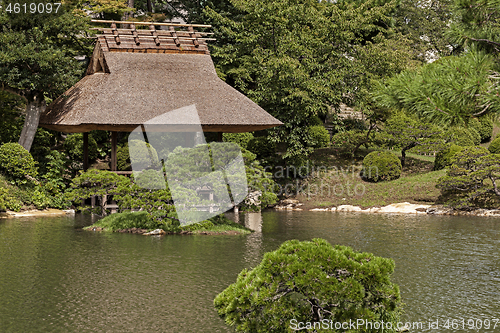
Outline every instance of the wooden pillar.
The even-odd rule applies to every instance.
[[[223,142],[223,133],[221,132],[217,132],[217,142]]]
[[[89,134],[88,132],[84,132],[83,135],[83,167],[84,171],[87,171],[88,169],[88,134]]]
[[[117,133],[116,131],[112,131],[111,134],[111,171],[117,171]]]

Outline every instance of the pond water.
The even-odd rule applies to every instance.
[[[480,217],[378,215],[323,212],[285,212],[267,211],[262,213],[262,224],[257,215],[246,216],[247,222],[260,231],[244,236],[184,236],[148,237],[140,235],[81,231],[81,227],[92,223],[89,216],[37,219],[31,218],[0,220],[0,332],[232,332],[217,315],[213,307],[213,298],[234,281],[241,269],[257,266],[265,252],[277,249],[283,241],[291,239],[309,240],[320,236],[333,244],[348,245],[359,251],[366,251],[396,260],[396,268],[393,279],[400,287],[406,313],[405,320],[425,322],[422,328],[411,332],[500,332],[500,321],[493,330],[494,319],[500,319],[500,219]],[[491,320],[490,330],[467,327],[468,319]],[[465,320],[465,329],[447,329],[443,327],[447,319]],[[439,330],[429,328],[428,322],[439,323]]]

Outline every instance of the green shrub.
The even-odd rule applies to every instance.
[[[475,139],[468,130],[462,127],[453,127],[444,133],[444,137],[447,143],[453,143],[459,146],[465,147],[468,146],[475,146],[474,141]]]
[[[38,187],[33,190],[34,191],[29,191],[29,195],[26,199],[24,203],[27,205],[32,205],[36,207],[36,209],[45,209],[51,206],[52,201],[50,195],[47,194],[43,189],[43,188]]]
[[[491,153],[498,154],[500,153],[500,137],[498,137],[492,141],[488,147],[488,149]]]
[[[67,136],[65,140],[63,145],[68,156],[73,160],[81,162],[83,161],[83,133],[74,133],[76,134],[71,134]],[[95,140],[92,135],[88,135],[88,156],[90,161],[94,161],[98,157],[98,153],[97,144]]]
[[[248,147],[247,149],[253,153],[256,154],[259,159],[270,156],[274,155],[276,147],[276,145],[270,141],[267,137],[256,137],[252,139],[248,142]]]
[[[468,130],[472,138],[474,145],[479,145],[481,142],[481,137],[478,131],[474,128],[469,128],[466,130]]]
[[[479,118],[478,118],[481,125],[479,132],[481,136],[481,143],[488,142],[491,138],[493,130],[493,122],[490,116],[483,116]]]
[[[392,153],[387,151],[374,151],[366,156],[363,160],[363,173],[362,175],[365,180],[376,182],[383,181],[388,181],[396,179],[400,177],[402,171],[402,167],[400,159]]]
[[[354,149],[358,144],[364,141],[366,136],[364,132],[353,130],[349,130],[351,131],[339,132],[333,135],[331,141],[332,147],[346,149],[344,150],[350,151]]]
[[[13,180],[18,184],[25,184],[29,182],[28,177],[36,178],[38,173],[32,155],[23,147],[17,143],[6,143],[0,147],[0,170],[9,178]]]
[[[476,118],[471,118],[468,123],[467,125],[467,129],[470,131],[472,129],[476,131],[480,138],[479,140],[481,140],[481,136],[480,133],[482,125],[481,125],[480,121]],[[480,143],[479,141],[478,145]]]
[[[439,179],[436,185],[441,191],[440,200],[454,208],[470,210],[476,208],[498,208],[500,204],[500,197],[494,185],[499,183],[500,179],[499,167],[500,161],[500,154],[492,154],[486,148],[479,146],[466,147],[454,155],[451,166],[449,167],[445,176]]]
[[[449,145],[449,146],[442,150],[437,153],[435,158],[433,170],[435,171],[443,169],[451,165],[451,161],[453,156],[458,152],[459,152],[464,148],[454,144]]]
[[[89,133],[89,135],[99,144],[101,144],[108,143],[110,140],[109,132],[108,131],[98,130],[94,130]]]
[[[238,276],[237,281],[215,297],[214,304],[220,317],[224,319],[227,325],[234,327],[237,332],[292,332],[294,323],[318,322],[323,319],[327,322],[348,322],[362,319],[375,322],[391,322],[393,329],[382,328],[370,330],[370,332],[396,332],[400,314],[400,294],[398,286],[390,281],[394,268],[394,260],[375,256],[370,253],[355,252],[349,247],[339,245],[333,246],[323,239],[314,239],[310,241],[289,240],[283,243],[278,250],[265,254],[261,263],[251,270],[244,269]]]
[[[4,211],[9,210],[14,211],[18,211],[20,210],[22,206],[22,202],[14,196],[10,194],[8,190],[5,188],[0,188],[0,211]]]
[[[328,132],[325,127],[320,125],[321,126],[312,126],[308,127],[308,133],[309,135],[312,139],[313,145],[311,145],[315,148],[323,148],[328,146],[330,141],[330,136]]]
[[[223,133],[223,141],[226,142],[230,142],[238,144],[241,148],[246,149],[248,148],[248,145],[249,141],[253,139],[254,137],[252,133],[247,132],[245,133]]]
[[[128,143],[125,143],[124,146],[120,147],[117,148],[117,169],[120,171],[130,171],[131,169],[131,164],[129,152]]]
[[[156,150],[150,144],[143,141],[137,140],[131,140],[128,147],[129,151],[130,159],[134,168],[138,171],[151,168],[156,169],[160,168],[160,164]]]
[[[344,126],[345,131],[354,130],[363,131],[368,129],[367,125],[366,125],[365,121],[362,120],[357,118],[350,117],[346,118],[345,118],[341,121]]]

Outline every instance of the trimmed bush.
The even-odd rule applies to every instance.
[[[0,147],[0,170],[8,177],[19,183],[27,183],[28,181],[27,177],[37,178],[37,169],[35,166],[35,162],[31,154],[23,147],[17,143],[6,143]]]
[[[248,142],[248,147],[247,149],[253,153],[256,154],[259,159],[262,158],[272,156],[275,152],[276,147],[274,143],[270,142],[267,137],[261,136],[263,137],[255,137]]]
[[[158,169],[160,166],[160,164],[156,150],[150,144],[143,141],[137,140],[130,140],[128,148],[129,150],[130,160],[133,166],[136,170],[133,171],[140,171],[146,169]]]
[[[308,133],[311,138],[312,138],[313,144],[312,146],[315,148],[323,148],[328,146],[330,141],[330,136],[328,132],[325,127],[320,125],[321,126],[312,126],[308,127]]]
[[[245,133],[223,133],[223,141],[226,142],[230,142],[238,144],[241,148],[246,149],[247,149],[249,141],[253,139],[254,137],[252,133],[247,132]]]
[[[129,152],[128,143],[127,143],[122,147],[118,147],[117,150],[117,169],[120,171],[130,171],[131,169],[131,164]]]
[[[463,150],[463,149],[464,148],[457,145],[453,144],[448,147],[440,151],[436,154],[433,170],[435,171],[443,169],[451,165],[451,160],[453,156],[457,153]]]
[[[481,125],[479,132],[481,136],[481,141],[482,143],[487,142],[490,140],[493,132],[493,122],[490,116],[485,116],[478,118]]]
[[[445,132],[444,136],[446,140],[446,142],[451,143],[453,143],[459,146],[465,147],[468,146],[474,146],[474,138],[468,130],[462,127],[454,127]]]
[[[500,153],[500,137],[498,137],[492,141],[488,147],[488,149],[491,153],[498,154]]]
[[[67,136],[65,140],[63,145],[69,157],[73,160],[81,162],[83,161],[83,133],[74,133],[76,134],[71,134]],[[94,138],[90,134],[88,137],[88,155],[90,161],[94,161],[98,157],[98,153],[97,144]]]
[[[362,175],[365,180],[376,182],[383,181],[388,181],[396,179],[400,177],[402,171],[402,167],[400,159],[392,153],[387,151],[375,151],[365,156],[363,160],[363,171]]]
[[[349,247],[339,245],[333,246],[323,239],[314,239],[310,241],[289,240],[285,242],[275,251],[266,253],[261,263],[251,270],[244,269],[238,276],[236,282],[215,297],[214,305],[221,317],[238,332],[291,332],[297,329],[297,323],[308,323],[324,321],[331,323],[361,320],[386,323],[391,322],[393,329],[388,328],[370,329],[369,332],[396,332],[396,323],[400,317],[400,294],[398,286],[391,282],[390,278],[394,270],[394,260],[375,256],[373,254],[356,252]],[[339,333],[344,330],[334,330]]]
[[[472,139],[474,143],[474,145],[479,145],[481,142],[481,137],[479,133],[476,129],[472,127],[467,129],[470,134]]]

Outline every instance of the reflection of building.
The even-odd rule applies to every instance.
[[[200,188],[199,187],[196,191],[198,195],[202,200],[206,200],[213,201],[214,199],[214,191],[209,187],[205,185]]]
[[[194,31],[195,28],[207,28],[211,26],[167,23],[152,23],[130,22],[130,29],[117,28],[124,22],[103,21],[93,21],[102,24],[111,23],[111,28],[97,28],[100,32],[85,77],[47,107],[40,119],[40,126],[69,133],[84,132],[84,156],[88,157],[88,132],[92,130],[106,130],[112,132],[111,170],[116,171],[117,132],[129,132],[141,126],[151,119],[188,106],[194,105],[198,113],[203,132],[217,132],[220,141],[223,132],[246,132],[260,130],[283,124],[248,98],[218,78],[206,43],[211,33]],[[192,124],[188,116],[175,121],[176,132],[189,132]],[[87,158],[84,158],[84,168],[87,168]],[[146,25],[147,29],[138,29]],[[167,30],[159,29],[160,25]]]
[[[257,232],[261,232],[262,230],[262,214],[259,212],[256,213],[250,212],[246,213],[245,214],[245,227]]]

